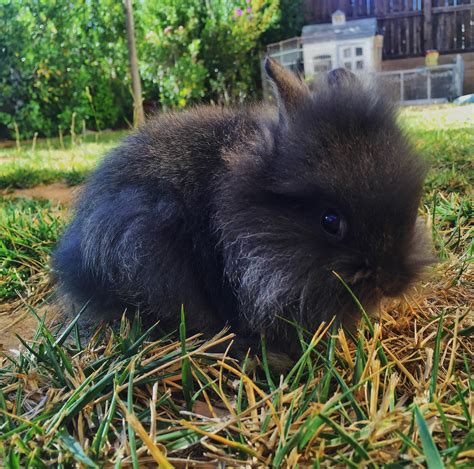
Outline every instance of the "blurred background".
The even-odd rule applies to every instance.
[[[236,103],[268,95],[268,88],[261,71],[261,58],[269,54],[310,81],[331,68],[342,66],[360,72],[379,74],[392,85],[397,99],[408,104],[449,101],[474,91],[473,4],[470,0],[141,0],[133,2],[134,32],[144,111],[148,114],[156,110],[181,108],[201,102],[219,104]],[[36,136],[45,137],[131,127],[134,121],[132,84],[130,74],[125,8],[122,2],[114,0],[0,0],[0,139],[27,139]]]
[[[94,130],[127,127],[133,122],[133,103],[127,44],[127,35],[124,3],[116,0],[91,1],[87,0],[20,0],[8,1],[0,0],[0,138],[14,138],[17,125],[22,139],[32,137],[36,131],[41,136],[58,136],[59,128],[68,134],[73,124],[78,134],[84,128]],[[261,89],[259,59],[265,45],[299,33],[304,20],[302,0],[144,0],[133,2],[135,37],[145,112],[161,109],[180,108],[201,102],[223,104],[258,97]]]

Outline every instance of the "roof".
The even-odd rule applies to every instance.
[[[362,38],[375,36],[377,33],[377,18],[366,18],[364,19],[347,21],[345,24],[339,25],[333,25],[332,23],[316,24],[307,25],[302,28],[302,43],[325,42],[349,39]]]

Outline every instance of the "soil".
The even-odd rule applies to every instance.
[[[22,189],[18,189],[8,192],[6,192],[2,195],[9,197],[23,197],[33,199],[44,199],[49,200],[53,203],[57,204],[58,203],[65,205],[69,205],[73,203],[77,197],[82,187],[80,186],[71,187],[62,182],[52,183],[52,184],[36,186],[32,188]]]
[[[21,344],[16,335],[28,341],[34,338],[38,323],[36,318],[24,308],[15,308],[9,311],[9,308],[1,307],[7,305],[2,305],[0,299],[0,352],[6,352],[15,354]],[[75,200],[82,186],[70,187],[63,183],[58,183],[47,185],[42,185],[26,189],[20,189],[2,193],[4,197],[24,197],[32,199],[46,199],[55,204],[71,205]],[[51,323],[57,315],[57,310],[52,305],[46,305],[35,310],[40,316],[46,316],[46,324]]]
[[[0,353],[5,352],[15,354],[21,345],[17,335],[27,341],[31,341],[33,338],[38,325],[38,320],[30,313],[25,309],[24,311],[10,312],[0,312]],[[36,313],[41,317],[45,317],[45,323],[48,325],[53,321],[57,314],[55,308],[48,305],[40,308],[36,309]]]
[[[0,160],[0,164],[4,164],[12,162],[14,162],[18,159],[16,157],[12,157],[8,156],[9,157],[1,157]]]
[[[0,149],[7,148],[12,148],[16,146],[17,144],[15,140],[0,140]],[[32,142],[31,140],[27,141],[28,140],[24,140],[20,143],[25,144],[29,144]]]

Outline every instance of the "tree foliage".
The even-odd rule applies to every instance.
[[[308,2],[305,0],[279,0],[279,7],[277,15],[277,20],[273,22],[272,26],[263,33],[261,40],[263,44],[269,44],[300,35],[303,26],[305,22],[305,14],[308,8]]]
[[[59,0],[18,1],[14,0],[0,6],[0,123],[11,130],[17,122],[24,137],[36,132],[47,135],[57,135],[58,128],[69,129],[74,121],[77,131],[83,126],[98,128],[117,125],[125,119],[130,112],[132,100],[128,88],[128,77],[126,48],[122,5],[114,0],[103,0],[99,2]]]
[[[114,0],[89,1],[83,0],[0,0],[0,136],[12,135],[16,124],[23,138],[36,133],[49,136],[57,135],[59,130],[80,132],[83,128],[98,129],[121,126],[132,120],[133,108],[130,85],[123,4]],[[179,108],[198,102],[231,103],[255,96],[259,93],[260,61],[264,32],[279,29],[283,18],[279,11],[279,0],[147,0],[134,3],[138,54],[146,108]]]

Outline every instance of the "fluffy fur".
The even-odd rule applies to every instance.
[[[295,319],[309,329],[335,315],[348,324],[358,319],[358,308],[333,271],[340,275],[370,311],[383,295],[397,295],[406,289],[429,260],[429,246],[416,220],[426,167],[397,125],[394,108],[372,88],[367,90],[351,73],[334,70],[312,95],[304,83],[269,59],[266,66],[278,98],[278,113],[260,106],[231,109],[200,107],[181,113],[159,115],[110,153],[91,177],[77,205],[76,214],[55,251],[52,264],[62,292],[77,308],[90,299],[89,312],[98,318],[136,307],[154,320],[176,323],[182,303],[187,313],[187,322],[193,329],[214,332],[228,322],[242,337],[251,337],[264,330],[280,348],[288,348],[288,328],[282,318]],[[330,236],[322,227],[321,216],[329,208],[342,216],[347,229],[341,238]]]

